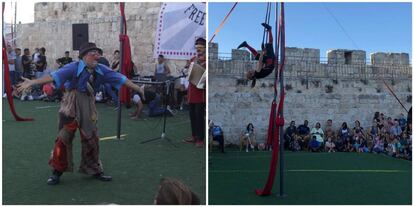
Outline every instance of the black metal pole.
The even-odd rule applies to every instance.
[[[17,31],[17,1],[15,2],[14,17],[14,36],[13,43],[14,47],[16,47]]]
[[[117,139],[119,140],[122,138],[120,137],[121,131],[121,115],[122,109],[120,97],[121,93],[121,87],[118,91],[118,110],[117,129]],[[123,54],[124,54],[123,49],[123,42],[121,39],[120,44],[120,71],[122,72],[123,63],[124,59]],[[123,35],[124,33],[124,20],[122,14],[120,17],[120,34]],[[121,6],[123,10],[124,8],[124,3],[122,2],[120,2],[120,8]]]
[[[6,4],[5,2],[2,2],[2,31],[5,31],[5,27],[4,29],[5,25],[4,12]],[[4,37],[4,34],[2,34],[2,37]],[[3,82],[4,84],[4,81]],[[3,88],[4,90],[4,87]]]
[[[13,20],[11,17],[11,26],[10,24],[11,30],[11,39],[10,44],[14,43],[13,42],[14,36],[15,36],[14,31]],[[10,6],[10,12],[14,11],[13,10],[13,2],[9,2],[11,3]],[[14,45],[11,46],[14,47]]]
[[[274,92],[274,100],[276,103],[277,99],[277,89],[276,91],[277,84],[277,80],[279,64],[279,54],[278,37],[279,33],[278,32],[278,4],[276,1],[275,10],[275,25],[274,30],[275,28],[275,33],[273,36],[275,37],[273,41],[275,42],[275,66],[274,73],[275,71],[274,84],[275,89]],[[276,119],[276,117],[274,118]],[[276,120],[275,121],[276,124]]]
[[[271,4],[269,1],[266,6],[267,7],[266,10],[265,23],[268,23],[268,19],[270,19],[269,10],[269,4]],[[262,44],[265,44],[265,39],[267,42],[267,35],[266,28],[263,28],[263,31]],[[261,49],[263,49],[262,47]]]
[[[166,118],[167,110],[169,102],[169,96],[170,84],[170,80],[168,80],[165,82],[166,92],[164,108],[163,119],[164,119],[163,122],[164,122],[163,125],[163,131],[161,137],[161,138],[165,138],[166,134]]]

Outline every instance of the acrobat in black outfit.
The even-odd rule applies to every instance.
[[[269,41],[270,42],[266,43],[264,47],[262,46],[263,51],[260,54],[245,41],[238,46],[238,49],[245,47],[254,55],[256,60],[259,60],[257,67],[255,70],[252,69],[248,71],[247,70],[246,77],[248,80],[252,80],[252,87],[254,87],[256,82],[256,79],[260,79],[266,77],[270,74],[271,74],[274,69],[275,60],[275,56],[273,48],[273,44],[272,27],[266,23],[262,23],[262,26],[265,27],[268,33]]]

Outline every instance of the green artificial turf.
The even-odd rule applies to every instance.
[[[352,205],[356,204],[363,205],[387,205],[391,204],[398,205],[411,205],[412,193],[411,162],[381,155],[364,153],[333,153],[285,152],[285,169],[284,192],[287,196],[283,198],[278,196],[280,191],[279,183],[279,169],[272,191],[272,195],[262,197],[255,195],[254,190],[258,188],[263,188],[267,178],[271,155],[271,152],[241,152],[228,150],[225,154],[213,151],[209,156],[209,205],[222,204],[222,205],[231,204],[268,205],[273,204],[278,205],[282,204],[287,205]]]
[[[205,148],[200,149],[180,141],[191,135],[188,111],[179,112],[176,116],[167,118],[166,134],[177,147],[172,146],[165,139],[143,144],[139,142],[161,136],[163,123],[161,118],[150,118],[145,116],[137,121],[130,120],[126,115],[134,109],[122,109],[122,129],[121,134],[127,134],[124,141],[111,139],[100,142],[100,154],[105,173],[113,177],[113,182],[103,182],[93,179],[89,176],[77,173],[80,159],[80,143],[78,131],[74,140],[74,152],[75,172],[63,174],[60,185],[52,186],[47,185],[46,181],[51,172],[48,162],[57,132],[58,112],[58,104],[38,101],[30,102],[14,101],[18,114],[23,117],[33,117],[36,121],[28,122],[15,122],[11,114],[7,102],[3,99],[3,188],[3,204],[106,204],[110,203],[121,204],[152,204],[161,177],[172,177],[180,179],[186,184],[200,197],[201,201],[205,204]],[[98,103],[98,122],[99,134],[101,138],[116,135],[117,113],[114,108]]]

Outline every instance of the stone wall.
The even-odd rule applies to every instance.
[[[409,65],[409,55],[406,53],[391,53],[377,52],[371,54],[371,64],[380,64],[399,65]]]
[[[239,60],[248,61],[252,59],[250,54],[251,53],[245,50],[232,49],[231,56],[232,54],[232,60]]]
[[[354,126],[354,121],[358,119],[365,128],[370,126],[374,112],[380,111],[389,116],[396,117],[405,111],[387,89],[382,80],[386,81],[393,89],[399,98],[408,109],[411,105],[412,88],[411,83],[412,70],[411,65],[377,65],[357,64],[321,64],[311,60],[307,61],[288,62],[285,68],[285,83],[286,95],[284,112],[286,124],[295,119],[297,126],[303,123],[305,119],[309,120],[311,129],[318,121],[324,126],[327,119],[333,119],[336,128],[343,122],[347,122],[349,126]],[[259,142],[264,142],[266,135],[271,103],[273,97],[273,72],[268,78],[257,81],[255,89],[250,87],[250,83],[245,80],[243,74],[250,68],[254,68],[256,63],[249,61],[231,60],[209,59],[209,119],[221,125],[224,131],[226,140],[237,145],[240,134],[249,122],[253,123],[257,129]],[[295,48],[299,50],[305,49]]]
[[[208,58],[214,59],[218,59],[218,44],[216,43],[209,43]]]
[[[330,64],[365,64],[366,62],[366,52],[361,50],[351,50],[341,49],[337,49],[335,50],[330,50],[327,52],[328,62]]]
[[[292,64],[296,62],[302,62],[304,61],[314,63],[320,63],[320,51],[319,49],[305,48],[287,47],[286,46],[285,53],[286,59],[286,63],[292,63]]]
[[[110,61],[113,56],[113,52],[119,48],[119,40],[120,20],[119,3],[68,2],[35,3],[35,22],[28,24],[22,24],[17,27],[17,36],[20,37],[17,42],[17,46],[23,48],[28,48],[32,51],[37,47],[45,47],[48,65],[51,68],[56,69],[55,59],[63,56],[66,50],[70,51],[73,58],[77,59],[78,51],[72,50],[72,24],[83,23],[89,23],[89,41],[94,42],[104,51],[104,56]],[[128,34],[130,39],[132,59],[137,66],[137,73],[144,75],[148,75],[153,74],[155,61],[153,57],[154,45],[154,39],[156,31],[156,24],[161,3],[133,3],[127,2],[125,6]],[[172,71],[173,75],[177,75],[179,70],[184,67],[185,61],[170,60],[168,63]]]

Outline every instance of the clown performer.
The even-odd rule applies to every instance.
[[[39,79],[30,80],[24,77],[24,82],[18,85],[18,91],[23,91],[35,85],[40,85],[53,82],[58,89],[64,83],[65,90],[59,111],[59,131],[56,138],[53,152],[49,161],[49,165],[53,168],[53,174],[47,179],[47,184],[52,185],[58,184],[61,175],[65,172],[69,172],[73,171],[72,147],[72,142],[77,128],[79,128],[81,140],[81,160],[79,172],[92,176],[101,181],[111,181],[112,177],[104,174],[102,164],[99,158],[99,142],[97,126],[97,112],[95,104],[94,90],[102,84],[107,83],[119,90],[124,85],[142,94],[142,89],[133,83],[123,75],[112,70],[106,66],[98,63],[100,56],[101,49],[97,47],[94,43],[85,43],[80,47],[79,54],[80,61],[71,63],[64,66],[50,75],[46,75]]]

